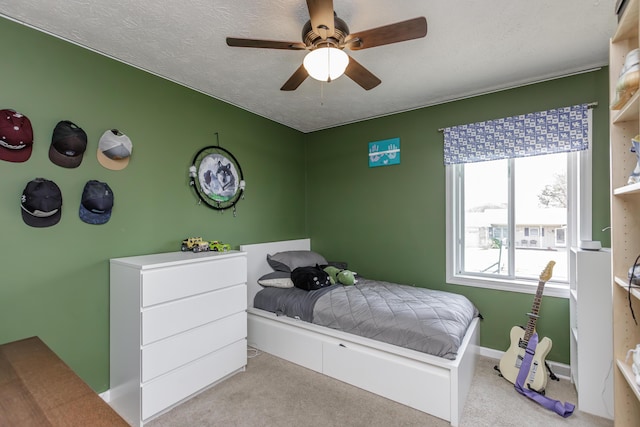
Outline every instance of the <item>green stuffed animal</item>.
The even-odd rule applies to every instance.
[[[344,285],[353,285],[357,283],[356,274],[356,273],[349,270],[343,270],[338,273],[337,278],[338,282]]]
[[[338,283],[345,285],[352,285],[357,284],[356,273],[349,270],[342,270],[334,266],[328,266],[323,269],[329,276],[332,285]]]
[[[324,270],[329,276],[330,281],[332,285],[336,284],[337,282],[337,276],[340,271],[340,269],[336,267],[332,266],[328,266],[324,268]]]

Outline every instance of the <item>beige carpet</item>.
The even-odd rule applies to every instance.
[[[249,358],[247,371],[239,373],[148,423],[147,427],[204,426],[263,426],[338,427],[360,426],[364,427],[415,426],[432,427],[449,426],[447,422],[290,363],[265,353]],[[461,421],[462,427],[527,426],[536,427],[571,426],[580,427],[601,426],[612,427],[614,422],[577,411],[566,420],[516,392],[512,385],[497,375],[493,368],[498,362],[488,358],[481,358]],[[558,382],[550,380],[547,387],[547,395],[555,399],[576,404],[577,400],[575,389],[569,381],[563,380]],[[250,356],[256,353],[249,351]]]

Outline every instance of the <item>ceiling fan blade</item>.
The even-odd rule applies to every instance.
[[[307,0],[307,5],[313,31],[319,35],[324,40],[328,37],[332,37],[334,34],[334,17],[333,0]]]
[[[227,37],[226,40],[228,46],[237,47],[265,48],[274,49],[299,50],[306,50],[306,45],[302,43],[298,42],[275,41],[267,40],[250,39],[238,38]]]
[[[345,74],[364,89],[369,90],[377,86],[381,83],[381,80],[364,67],[354,59],[351,57],[349,57],[349,63],[345,71]]]
[[[355,33],[349,35],[344,42],[351,50],[359,50],[424,37],[427,33],[427,22],[425,17],[421,17],[412,19]]]
[[[298,88],[303,81],[308,77],[308,73],[304,66],[305,65],[301,65],[288,80],[283,85],[280,90],[287,91],[292,91]]]

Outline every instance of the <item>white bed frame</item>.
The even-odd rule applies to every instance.
[[[310,239],[300,239],[287,241],[241,245],[240,250],[247,253],[248,271],[248,342],[250,346],[305,367],[448,421],[454,426],[458,426],[479,356],[479,319],[474,319],[465,336],[456,359],[450,360],[361,337],[261,310],[253,307],[254,296],[261,288],[256,279],[273,270],[266,261],[266,255],[288,250],[310,250]]]

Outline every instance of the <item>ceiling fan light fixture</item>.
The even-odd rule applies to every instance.
[[[336,79],[344,73],[349,62],[349,57],[345,52],[337,48],[331,47],[322,47],[313,50],[306,55],[304,59],[303,64],[309,75],[316,80],[328,82]]]

